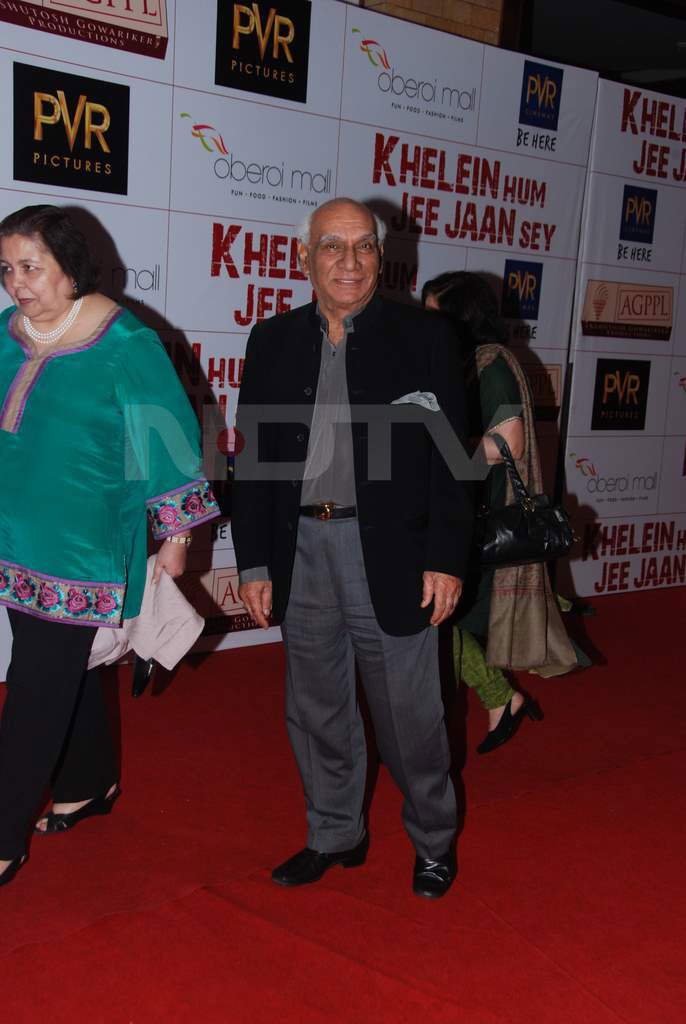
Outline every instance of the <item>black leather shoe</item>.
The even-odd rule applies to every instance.
[[[525,696],[524,702],[513,716],[511,709],[511,700],[506,704],[500,720],[495,728],[488,732],[486,736],[476,749],[478,754],[484,754],[493,750],[509,741],[516,733],[525,714],[532,720],[538,721],[542,720],[544,716],[542,711],[536,702],[527,696]]]
[[[0,887],[9,884],[14,878],[27,859],[27,855],[24,854],[14,859],[10,863],[0,875]]]
[[[39,834],[52,834],[66,831],[72,828],[81,821],[92,816],[109,814],[116,800],[121,793],[118,784],[110,796],[103,795],[91,800],[78,810],[70,813],[56,813],[51,810],[40,819],[46,821],[46,829],[40,829],[36,826],[33,830]]]
[[[434,860],[416,856],[413,879],[413,891],[416,895],[431,899],[439,899],[447,893],[456,875],[456,860],[454,851],[451,847],[442,857]]]
[[[273,870],[271,877],[275,883],[282,886],[293,887],[313,883],[319,880],[328,869],[338,864],[346,868],[359,867],[365,863],[369,843],[366,835],[354,849],[332,853],[322,853],[307,847]]]

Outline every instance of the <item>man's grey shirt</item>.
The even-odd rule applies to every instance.
[[[349,334],[354,333],[353,315],[344,319],[344,337],[335,346],[329,339],[327,321],[318,310],[322,326],[322,342],[319,374],[304,471],[301,504],[306,505],[328,502],[343,506],[354,506],[356,502],[352,435],[346,366],[346,351]],[[239,572],[239,584],[269,580],[268,567],[260,566]]]
[[[346,353],[348,336],[355,331],[352,316],[344,319],[344,337],[335,346],[328,337],[328,325],[320,313],[322,323],[322,344],[319,374],[304,473],[301,504],[306,505],[331,502],[341,506],[352,506],[356,504],[352,436],[346,366]]]

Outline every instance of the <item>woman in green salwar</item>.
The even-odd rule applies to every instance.
[[[454,626],[453,642],[456,676],[474,688],[489,716],[489,731],[476,750],[486,754],[511,739],[525,714],[533,720],[543,718],[536,702],[512,687],[504,669],[531,669],[543,675],[559,674],[577,666],[577,655],[564,630],[544,565],[494,570],[475,567],[467,579]],[[465,369],[470,433],[476,447],[480,443],[490,470],[480,489],[477,508],[501,508],[512,501],[506,469],[492,435],[497,433],[507,442],[523,480],[536,494],[542,491],[539,459],[534,426],[533,405],[526,377],[519,363],[504,344],[507,334],[493,289],[479,275],[468,272],[447,272],[424,284],[422,295],[423,304],[450,317],[455,327]]]
[[[88,657],[97,628],[116,628],[139,613],[146,573],[148,520],[154,537],[161,542],[152,579],[165,572],[174,577],[183,573],[191,528],[220,514],[201,469],[199,424],[158,336],[97,289],[97,269],[85,239],[64,210],[51,206],[31,206],[0,221],[0,277],[13,305],[0,314],[0,465],[3,469],[0,508],[0,603],[7,608],[13,640],[0,732],[0,887],[11,881],[26,860],[27,835],[46,787],[52,787],[53,807],[35,826],[39,834],[63,832],[93,814],[108,814],[119,792],[116,760],[97,670],[88,670]]]

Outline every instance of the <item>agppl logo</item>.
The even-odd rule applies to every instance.
[[[651,362],[649,361],[598,358],[597,362],[591,425],[591,430],[643,430],[645,425]]]
[[[364,37],[361,29],[352,27],[352,34],[359,38],[359,50],[366,56],[373,67],[379,70],[376,81],[378,91],[392,98],[392,104],[395,109],[403,109],[415,114],[426,113],[433,117],[448,118],[461,123],[464,119],[463,113],[476,111],[477,87],[465,88],[439,82],[438,78],[422,78],[403,69],[396,68],[383,45],[374,39]],[[404,99],[412,102],[403,106],[398,102]],[[429,109],[424,110],[416,104],[421,102]]]
[[[624,338],[667,341],[671,338],[673,315],[673,287],[590,279],[587,283],[581,322],[583,335],[588,336]]]
[[[620,240],[653,244],[657,198],[657,190],[630,185],[624,185],[620,229]]]
[[[231,0],[218,0],[217,9],[215,84],[231,88],[303,103],[307,102],[311,0],[278,0],[278,4],[264,2],[238,3]]]
[[[625,502],[644,501],[656,490],[658,483],[658,473],[656,469],[653,473],[631,475],[625,474],[609,477],[602,476],[593,462],[587,456],[580,456],[573,452],[568,455],[574,462],[575,468],[585,480],[585,491],[596,498],[598,503],[611,502]]]
[[[686,376],[679,371],[675,371],[674,376],[676,379],[677,386],[683,390],[686,394]]]
[[[30,66],[14,62],[14,180],[127,195],[129,130],[129,86],[88,78],[50,69]]]
[[[534,262],[507,259],[505,264],[501,311],[503,316],[509,319],[534,320],[538,318],[542,283],[543,264]]]
[[[564,73],[563,69],[526,60],[524,66],[520,106],[519,122],[526,125],[556,131],[558,126],[563,77]]]

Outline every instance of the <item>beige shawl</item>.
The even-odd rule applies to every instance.
[[[577,665],[577,658],[564,628],[545,565],[539,563],[495,570],[492,588],[486,658],[489,665],[517,670],[530,669],[543,676],[551,676],[565,673]],[[515,464],[530,494],[542,494],[542,478],[534,423],[533,404],[527,379],[518,361],[507,348],[497,344],[487,344],[475,350],[478,375],[499,356],[504,359],[518,383],[523,408],[522,415],[525,441],[523,455]],[[509,505],[513,500],[512,488],[508,478],[506,500]],[[497,427],[488,432],[497,432]]]

